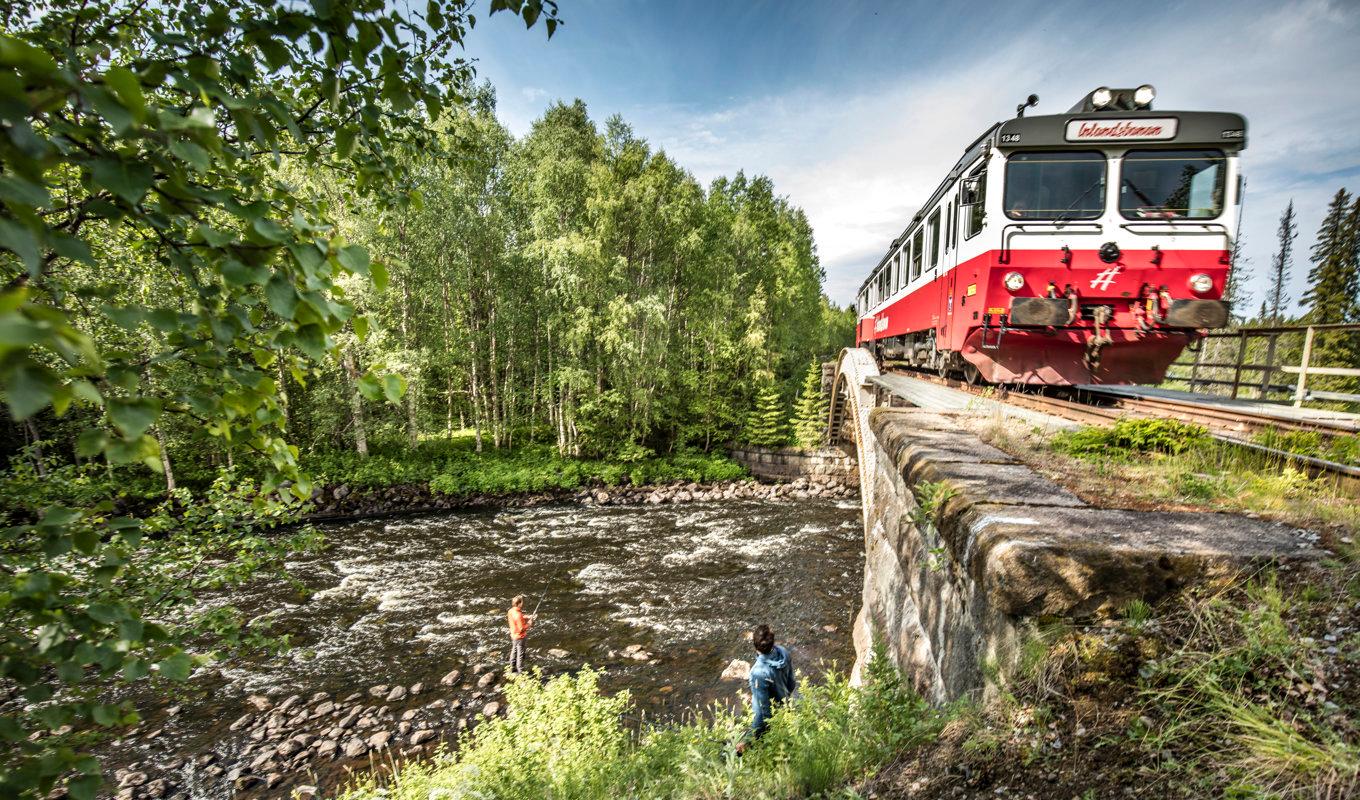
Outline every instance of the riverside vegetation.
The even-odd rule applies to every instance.
[[[412,800],[434,797],[523,798],[763,798],[856,796],[847,784],[862,779],[902,750],[930,740],[943,722],[942,714],[923,703],[880,652],[868,662],[864,687],[856,689],[833,673],[823,683],[804,686],[799,697],[777,712],[767,734],[741,758],[734,751],[750,720],[718,705],[686,722],[624,724],[637,713],[627,692],[605,697],[598,689],[599,674],[589,668],[543,682],[540,675],[526,675],[507,684],[508,716],[485,723],[463,737],[456,751],[400,769],[391,779],[379,783],[371,779],[342,794],[343,800],[366,800],[379,797]]]

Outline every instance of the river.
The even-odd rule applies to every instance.
[[[324,792],[342,781],[345,768],[367,762],[368,757],[316,756],[329,727],[345,716],[343,704],[323,716],[300,709],[347,700],[361,719],[345,733],[331,726],[329,737],[352,741],[366,718],[372,720],[360,737],[391,728],[394,747],[424,727],[433,731],[422,753],[437,744],[436,736],[452,739],[459,725],[480,719],[495,686],[478,687],[478,666],[500,667],[508,647],[504,616],[511,595],[523,592],[531,609],[540,603],[540,622],[529,638],[529,662],[551,675],[589,664],[605,668],[607,690],[629,689],[639,707],[651,719],[702,709],[713,701],[735,702],[744,683],[719,680],[724,667],[734,658],[750,659],[745,632],[754,622],[769,622],[783,643],[791,646],[798,668],[815,675],[832,660],[847,669],[853,659],[850,631],[862,588],[862,535],[857,500],[814,498],[592,507],[567,504],[485,512],[459,512],[325,526],[327,548],[288,564],[306,593],[274,580],[257,584],[226,599],[249,614],[271,618],[276,631],[288,634],[292,648],[280,655],[225,662],[197,673],[175,713],[152,710],[141,730],[110,752],[112,763],[142,773],[124,784],[140,784],[134,794],[212,798],[287,795],[291,786],[319,784]],[[274,703],[298,693],[292,722],[262,736],[267,714],[257,713],[235,731],[228,726],[251,709],[250,695],[268,695]],[[311,731],[300,743],[312,750],[277,757],[278,763],[248,768],[277,737]],[[421,686],[420,695],[389,700],[369,693],[372,686]],[[439,680],[456,668],[465,674],[452,687]],[[274,787],[256,781],[274,769]]]

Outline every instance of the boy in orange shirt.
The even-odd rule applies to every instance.
[[[519,673],[523,671],[524,641],[533,623],[533,616],[524,614],[522,608],[524,599],[523,595],[517,595],[512,600],[512,605],[507,614],[507,618],[512,642],[509,667],[512,673]]]

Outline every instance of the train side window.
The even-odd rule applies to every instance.
[[[937,208],[930,218],[928,227],[929,231],[930,267],[933,269],[938,265],[941,252],[940,243],[941,221],[941,210]]]
[[[961,198],[956,194],[954,200],[952,207],[951,223],[949,233],[949,239],[953,247],[957,248],[958,244],[958,233],[961,226],[960,209]]]
[[[946,205],[945,216],[945,235],[943,245],[943,249],[946,253],[950,250],[951,244],[953,224],[953,212],[952,205]]]
[[[923,248],[923,231],[918,229],[911,241],[912,250],[911,267],[911,280],[914,281],[920,277],[922,270]]]
[[[981,169],[963,183],[962,202],[966,212],[960,226],[964,228],[963,235],[965,239],[971,238],[981,231],[984,224],[985,198],[986,192],[986,171]]]
[[[893,262],[893,279],[894,291],[898,290],[902,287],[903,283],[902,255],[900,250],[894,255]]]

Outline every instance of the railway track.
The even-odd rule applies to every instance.
[[[1226,443],[1282,459],[1314,475],[1326,474],[1334,477],[1351,492],[1360,491],[1360,467],[1267,447],[1252,441],[1251,436],[1269,429],[1317,432],[1327,436],[1356,435],[1356,427],[1342,420],[1283,418],[1278,415],[1234,408],[1230,409],[1159,397],[1149,398],[1114,397],[1096,392],[1077,392],[1086,399],[1106,401],[1106,405],[1071,400],[1033,392],[1017,391],[998,386],[971,384],[959,379],[890,367],[891,371],[901,372],[918,379],[981,396],[990,397],[1000,402],[1089,425],[1108,425],[1122,417],[1136,416],[1169,418],[1201,425],[1215,438]]]
[[[959,379],[939,376],[934,374],[893,368],[912,377],[974,394],[989,396],[1003,402],[1088,424],[1108,423],[1129,415],[1163,417],[1198,424],[1212,431],[1239,436],[1248,436],[1268,430],[1314,432],[1329,436],[1356,434],[1358,428],[1343,421],[1312,418],[1291,418],[1236,408],[1227,408],[1159,397],[1125,397],[1080,389],[1076,393],[1085,400],[1070,400],[1036,392],[1017,391],[1001,386],[971,384]]]

